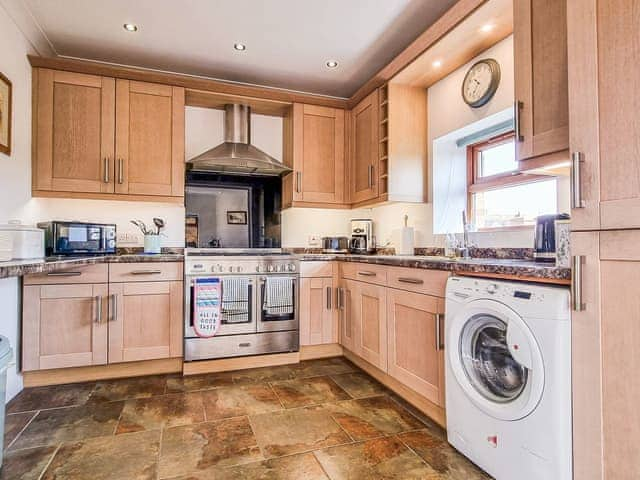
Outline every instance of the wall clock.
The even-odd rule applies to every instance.
[[[501,76],[500,67],[497,61],[493,59],[484,59],[477,62],[470,67],[463,81],[461,90],[463,99],[467,104],[473,108],[478,108],[485,105],[494,95],[499,85]]]

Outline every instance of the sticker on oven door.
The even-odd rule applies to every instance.
[[[193,327],[197,336],[205,338],[213,337],[217,332],[221,322],[221,305],[222,299],[221,290],[221,282],[219,278],[201,278],[194,281],[193,310]]]

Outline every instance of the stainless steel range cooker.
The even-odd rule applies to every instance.
[[[292,255],[283,253],[278,249],[185,249],[185,360],[190,361],[272,353],[293,352],[299,350],[299,261]],[[213,337],[206,338],[200,337],[194,328],[194,306],[198,303],[196,283],[215,282],[220,285],[220,326]]]

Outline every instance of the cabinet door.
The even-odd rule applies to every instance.
[[[580,182],[583,206],[572,210],[572,229],[577,230],[640,228],[640,141],[640,119],[638,115],[640,70],[636,67],[640,61],[640,45],[637,40],[640,27],[640,16],[636,14],[638,6],[635,0],[568,0],[569,70],[571,124],[571,151],[581,158]]]
[[[183,297],[182,282],[138,282],[132,283],[109,284],[110,303],[109,312],[109,363],[177,357],[182,355],[183,336],[182,331]]]
[[[356,339],[360,327],[356,309],[356,300],[358,292],[358,283],[346,280],[342,280],[339,289],[339,306],[340,344],[347,349],[355,353],[359,353],[356,350]]]
[[[566,0],[514,0],[514,47],[515,91],[516,101],[520,102],[519,115],[519,131],[521,138],[517,141],[516,156],[520,161],[569,149],[568,94],[567,63],[567,29]]]
[[[24,287],[23,310],[22,367],[24,371],[97,365],[107,364],[107,284],[69,284],[67,285],[32,285]]]
[[[443,310],[443,300],[437,297],[391,289],[387,289],[388,353],[388,374],[437,405],[444,407],[444,359],[443,340],[444,334],[440,314]]]
[[[167,196],[182,196],[184,188],[184,88],[125,80],[117,80],[116,91],[116,114],[117,120],[116,143],[116,180],[115,189],[116,193]]]
[[[35,69],[34,74],[34,141],[33,186],[34,190],[69,192],[112,193],[114,189],[114,178],[115,80],[111,78],[45,69]]]
[[[294,104],[293,120],[294,164],[294,201],[335,204],[344,202],[344,192],[345,174],[344,163],[345,145],[344,110],[324,107],[300,104]]]
[[[352,111],[351,146],[352,151],[351,158],[351,202],[356,203],[376,198],[378,194],[378,142],[378,91],[376,90],[357,105]]]
[[[387,372],[387,318],[386,287],[359,282],[355,308],[359,326],[355,348],[358,355],[383,371]]]
[[[313,345],[333,343],[334,334],[333,329],[333,314],[334,310],[333,301],[333,283],[332,278],[301,278],[301,285],[300,308],[300,345]]]

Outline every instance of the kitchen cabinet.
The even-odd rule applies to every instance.
[[[386,288],[382,286],[358,282],[354,299],[356,320],[356,332],[355,353],[384,372],[387,372],[387,307]]]
[[[573,174],[573,189],[572,230],[599,230],[640,228],[640,142],[640,120],[638,113],[640,70],[636,67],[640,61],[640,47],[637,42],[640,17],[631,13],[637,11],[637,2],[630,0],[614,0],[603,2],[592,0],[567,0],[568,23],[570,134]]]
[[[183,196],[184,180],[184,88],[119,79],[116,83],[116,133],[115,154],[116,162],[115,193],[148,195]]]
[[[443,323],[444,303],[442,298],[389,288],[387,292],[388,352],[388,374],[414,390],[438,406],[444,407],[444,327]]]
[[[340,343],[344,348],[356,353],[356,339],[359,334],[360,327],[357,313],[355,300],[357,296],[358,283],[350,280],[341,279],[340,282],[338,297],[339,307]]]
[[[27,371],[113,364],[123,362],[181,357],[183,341],[183,300],[182,263],[145,263],[132,263],[102,264],[74,267],[66,270],[25,276],[23,291],[22,352],[23,370]]]
[[[34,109],[33,116],[34,129],[33,136],[33,190],[38,191],[112,193],[114,189],[115,80],[111,78],[45,69],[34,69],[33,76]]]
[[[633,446],[640,440],[640,414],[637,408],[637,399],[640,394],[640,383],[635,368],[640,359],[638,313],[640,309],[640,297],[633,288],[640,273],[640,258],[636,246],[640,240],[640,230],[624,230],[626,231],[572,232],[572,252],[580,268],[574,270],[574,310],[572,314],[572,364],[574,467],[575,477],[588,480],[636,478],[640,475],[640,461]],[[581,298],[575,298],[576,292],[581,294]]]
[[[312,206],[344,205],[345,199],[345,111],[340,109],[294,103],[290,117],[285,117],[284,126],[285,130],[290,130],[288,137],[293,145],[288,145],[293,158],[285,154],[285,161],[294,171],[283,179],[285,196],[288,192],[291,196],[285,199],[285,203],[290,203],[294,206]]]
[[[113,363],[176,357],[181,356],[183,339],[182,331],[183,299],[182,282],[175,281],[171,282],[162,281],[158,282],[134,282],[114,284],[109,284],[110,306],[109,333],[109,363]]]
[[[379,123],[379,108],[378,91],[376,89],[351,110],[350,147],[350,201],[355,204],[373,200],[378,196],[379,137],[378,133]]]
[[[179,201],[183,197],[184,179],[184,88],[37,68],[33,72],[33,196],[138,200]]]
[[[335,316],[333,278],[301,278],[300,306],[300,345],[316,345],[333,343],[337,343],[337,332],[335,331],[334,322]]]
[[[567,34],[567,2],[563,0],[514,0],[514,57],[516,112],[516,157],[520,162],[520,168],[525,170],[558,163],[562,160],[568,160],[569,140]]]

